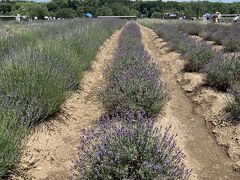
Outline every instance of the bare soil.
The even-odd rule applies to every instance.
[[[118,44],[118,40],[121,30],[117,30],[103,45],[100,49],[95,61],[93,62],[91,70],[85,73],[81,83],[81,90],[73,94],[69,100],[63,105],[61,109],[62,113],[51,121],[50,127],[48,124],[44,124],[38,127],[37,131],[32,134],[27,144],[22,157],[20,166],[25,173],[24,178],[29,177],[29,179],[60,180],[67,179],[72,163],[76,154],[76,148],[79,144],[80,133],[85,128],[89,127],[99,118],[103,111],[101,104],[98,100],[98,96],[97,95],[99,91],[105,84],[103,74],[104,68],[112,58]],[[62,116],[67,117],[66,121],[62,122]],[[21,179],[19,176],[14,179]]]
[[[177,144],[183,151],[186,156],[185,160],[185,164],[189,169],[193,169],[191,179],[201,179],[218,180],[225,179],[234,180],[240,179],[240,174],[234,171],[233,170],[234,160],[229,157],[224,147],[218,145],[224,142],[221,138],[216,139],[212,131],[217,133],[217,129],[211,125],[206,121],[207,117],[214,119],[213,118],[220,114],[226,104],[226,99],[216,98],[212,96],[213,90],[203,89],[203,92],[201,91],[201,85],[204,80],[204,74],[187,74],[183,73],[184,61],[180,58],[180,54],[173,52],[169,52],[164,41],[155,34],[152,30],[140,25],[143,36],[143,42],[146,48],[152,56],[154,62],[158,65],[162,72],[162,79],[167,83],[166,87],[172,98],[167,103],[163,115],[160,115],[158,119],[159,125],[166,127],[170,125],[172,126],[171,133],[178,134],[177,139]],[[220,133],[217,135],[224,134],[225,141],[231,140],[231,135],[225,132],[221,129],[219,129]],[[205,93],[201,96],[194,92]],[[222,95],[214,92],[217,97]]]

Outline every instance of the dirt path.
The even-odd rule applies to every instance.
[[[121,30],[117,30],[104,44],[101,49],[92,65],[92,69],[88,72],[86,72],[81,84],[81,90],[73,94],[70,99],[66,102],[62,108],[63,113],[69,116],[66,122],[60,124],[61,117],[56,117],[54,121],[51,124],[51,129],[46,125],[39,127],[39,131],[34,133],[31,137],[24,152],[21,162],[21,166],[25,168],[27,175],[33,179],[58,180],[62,180],[67,179],[68,173],[76,152],[76,147],[78,146],[81,130],[91,125],[96,120],[97,120],[103,111],[101,104],[98,100],[97,93],[99,89],[103,86],[104,80],[102,72],[112,57],[118,44],[118,40]]]
[[[203,115],[203,111],[194,104],[190,97],[188,97],[177,82],[179,76],[184,65],[184,61],[180,59],[180,54],[173,52],[168,52],[165,46],[166,43],[161,39],[151,30],[142,26],[141,29],[143,36],[143,42],[156,63],[158,64],[162,71],[163,80],[168,84],[166,85],[171,98],[165,108],[163,116],[159,117],[159,123],[164,126],[173,125],[171,130],[173,134],[178,134],[177,143],[186,155],[185,163],[187,167],[194,170],[190,179],[204,179],[215,180],[227,179],[231,180],[240,179],[240,176],[232,170],[232,163],[230,159],[227,155],[224,149],[217,144],[211,131],[212,130],[208,130]]]

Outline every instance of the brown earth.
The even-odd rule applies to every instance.
[[[234,162],[229,158],[224,148],[218,145],[215,137],[212,132],[212,127],[206,123],[206,117],[213,117],[213,115],[218,115],[221,108],[218,103],[226,104],[226,101],[222,102],[220,100],[214,101],[214,98],[210,98],[212,94],[206,90],[204,93],[205,101],[201,97],[198,103],[192,99],[199,96],[190,95],[186,92],[191,92],[197,89],[204,80],[204,76],[200,74],[184,75],[183,71],[184,61],[180,58],[180,54],[173,52],[169,52],[165,46],[167,44],[150,29],[140,26],[143,36],[143,42],[153,58],[154,62],[158,65],[162,72],[162,78],[167,83],[166,87],[172,98],[167,103],[163,115],[159,116],[159,125],[166,127],[172,124],[171,133],[178,134],[177,139],[177,144],[183,151],[186,156],[185,163],[188,168],[193,170],[191,177],[191,179],[205,179],[214,180],[227,179],[231,180],[240,179],[240,175],[235,172],[232,167]],[[226,134],[223,137],[231,137]]]
[[[29,177],[29,179],[33,179],[58,180],[67,179],[72,162],[76,153],[76,148],[79,143],[80,134],[83,129],[92,125],[97,120],[104,110],[102,108],[101,104],[98,100],[97,94],[104,84],[103,71],[106,66],[112,58],[118,43],[118,39],[120,34],[120,30],[117,30],[104,44],[100,49],[95,61],[93,62],[91,70],[85,73],[81,83],[81,90],[73,94],[69,100],[62,106],[61,111],[64,113],[51,120],[51,130],[47,124],[41,125],[36,132],[34,132],[27,144],[22,157],[20,165],[22,171],[26,172],[23,179],[28,179],[24,177]],[[61,124],[62,116],[68,116],[65,122]],[[12,179],[21,179],[20,177]]]

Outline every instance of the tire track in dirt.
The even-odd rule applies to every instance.
[[[103,70],[113,57],[116,48],[118,44],[118,41],[121,30],[117,30],[103,45],[100,49],[100,51],[97,55],[96,60],[93,62],[91,70],[85,73],[84,77],[81,82],[81,89],[70,97],[60,110],[63,111],[63,115],[60,115],[53,119],[49,125],[45,124],[41,125],[36,132],[32,134],[27,144],[22,157],[20,167],[24,168],[26,172],[25,175],[31,179],[60,180],[67,179],[72,162],[76,154],[76,147],[78,146],[80,137],[81,130],[90,126],[95,122],[104,111],[98,99],[97,94],[104,84]],[[64,115],[68,115],[67,120],[62,123],[59,123]]]
[[[196,106],[192,101],[182,90],[180,86],[177,82],[178,77],[184,66],[184,61],[180,59],[180,54],[173,52],[168,52],[165,46],[167,44],[150,29],[140,25],[141,31],[143,35],[143,43],[153,58],[154,62],[158,65],[162,72],[162,78],[167,84],[167,89],[171,97],[171,98],[167,103],[163,115],[159,116],[159,125],[166,127],[172,124],[171,133],[178,134],[177,141],[178,146],[181,148],[186,156],[185,163],[188,168],[193,169],[191,179],[201,179],[218,180],[225,179],[234,180],[240,179],[240,176],[232,170],[232,163],[225,150],[216,143],[211,131],[207,129],[203,114],[200,110],[196,111],[195,106]]]

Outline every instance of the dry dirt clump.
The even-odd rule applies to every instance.
[[[178,78],[178,83],[180,84],[184,91],[189,92],[193,92],[196,88],[201,86],[204,82],[205,76],[204,78],[204,74],[196,73],[185,73]]]
[[[150,29],[140,26],[143,36],[143,43],[145,44],[145,48],[148,50],[154,61],[159,67],[162,73],[162,78],[166,83],[166,87],[171,98],[166,105],[162,115],[160,115],[158,119],[159,125],[166,127],[170,125],[172,126],[170,133],[178,135],[176,139],[178,147],[181,148],[186,157],[184,162],[187,168],[193,169],[192,174],[190,179],[207,179],[211,180],[218,179],[227,179],[236,180],[240,179],[240,175],[233,171],[233,161],[228,157],[226,152],[223,147],[219,146],[216,142],[216,139],[213,135],[211,127],[206,126],[206,117],[213,118],[221,112],[223,107],[220,107],[223,103],[219,106],[217,104],[225,100],[212,95],[207,97],[207,95],[199,94],[195,95],[196,99],[193,101],[192,97],[204,82],[204,75],[200,74],[183,74],[184,64],[184,60],[182,60],[179,53],[171,52],[166,48],[166,43],[161,38],[157,38],[155,33]],[[190,96],[186,91],[192,91]]]
[[[39,127],[37,131],[32,134],[26,146],[20,165],[27,176],[33,179],[49,179],[54,180],[67,179],[72,162],[77,152],[77,147],[79,144],[80,134],[83,129],[91,126],[100,116],[104,110],[103,109],[98,99],[98,92],[101,90],[105,83],[103,75],[104,69],[112,58],[115,52],[117,46],[120,33],[118,29],[103,45],[100,49],[95,61],[94,60],[90,71],[86,72],[82,81],[80,90],[72,95],[70,99],[64,104],[61,110],[63,113],[51,120],[51,125],[44,124]],[[62,123],[60,123],[62,116],[67,116],[67,120]],[[14,179],[20,179],[19,177]]]

